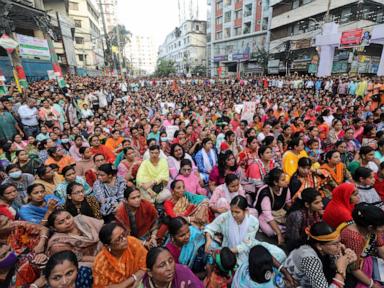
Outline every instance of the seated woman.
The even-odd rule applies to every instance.
[[[360,202],[373,203],[377,203],[382,201],[379,195],[373,186],[375,182],[374,174],[372,170],[368,168],[364,167],[361,167],[357,168],[353,176],[353,180],[355,181],[358,191],[360,199]]]
[[[347,266],[356,260],[356,254],[350,249],[343,250],[340,244],[340,231],[345,225],[335,230],[324,222],[319,222],[306,229],[306,233],[308,236],[308,240],[307,244],[301,246],[290,253],[284,265],[295,280],[299,282],[299,286],[303,287],[320,288],[331,288],[344,287],[344,283],[346,276]]]
[[[186,218],[189,222],[197,227],[201,227],[209,222],[209,215],[208,200],[205,196],[193,194],[189,192],[185,191],[185,186],[183,180],[174,180],[170,186],[172,196],[170,200],[164,200],[164,208],[165,212],[168,216],[173,217],[181,216]]]
[[[170,241],[165,246],[171,253],[176,263],[179,263],[188,266],[193,272],[198,273],[203,271],[207,262],[207,256],[204,250],[205,239],[203,232],[194,226],[190,225],[183,217],[176,217],[174,218],[168,217],[163,220],[168,227],[170,237]]]
[[[178,175],[181,168],[181,161],[185,159],[186,159],[190,160],[193,166],[192,165],[193,172],[197,171],[197,167],[194,164],[191,156],[185,152],[184,148],[179,144],[176,143],[171,145],[170,156],[168,156],[168,163],[170,175],[171,179],[175,179],[177,175]]]
[[[29,199],[29,203],[20,207],[19,213],[20,219],[26,221],[37,224],[47,225],[48,220],[49,216],[53,213],[57,206],[61,206],[65,203],[53,195],[46,195],[45,188],[42,184],[32,184],[27,188],[27,192]]]
[[[347,149],[347,142],[344,140],[338,140],[335,144],[335,149],[340,153],[341,161],[345,166],[346,167],[348,167],[350,163],[354,160],[354,154]]]
[[[29,156],[27,152],[23,150],[17,150],[16,153],[16,163],[23,173],[26,173],[34,175],[36,174],[36,169],[43,163],[35,156],[33,157]]]
[[[14,220],[16,219],[17,211],[12,205],[17,196],[17,192],[16,187],[14,184],[1,184],[0,187],[0,215],[4,215],[5,216],[10,220]]]
[[[141,160],[136,157],[136,153],[134,149],[130,147],[123,149],[124,157],[124,159],[119,163],[118,168],[118,174],[116,175],[123,177],[126,181],[128,186],[129,185],[133,185],[136,180],[136,176],[141,163]]]
[[[117,222],[123,226],[130,234],[130,235],[139,239],[143,242],[144,247],[149,248],[157,246],[156,235],[158,228],[158,215],[157,211],[152,203],[146,200],[141,198],[141,192],[135,187],[127,187],[124,192],[124,200],[121,202],[116,210],[115,217]]]
[[[175,178],[175,180],[180,180],[184,181],[186,191],[187,191],[194,194],[198,194],[202,195],[207,196],[207,191],[204,187],[203,189],[204,184],[203,180],[200,178],[200,174],[196,171],[198,170],[193,171],[193,165],[194,165],[192,161],[188,159],[184,159],[180,161],[180,169],[179,173]]]
[[[348,169],[352,175],[354,174],[357,168],[361,167],[365,167],[369,168],[376,173],[378,171],[378,167],[376,163],[374,162],[375,158],[375,151],[372,147],[368,146],[362,146],[359,151],[359,159],[353,161],[349,164]]]
[[[382,287],[380,283],[375,282],[373,278],[373,258],[376,257],[384,258],[384,236],[383,232],[384,224],[384,211],[374,205],[366,203],[358,203],[355,207],[352,213],[353,221],[347,222],[348,226],[341,232],[341,242],[348,248],[352,249],[357,254],[357,265],[352,272],[354,279],[349,279],[348,287],[354,287],[358,283],[360,284],[355,287]]]
[[[290,191],[289,190],[287,180],[287,176],[280,168],[273,168],[264,179],[265,185],[258,190],[254,207],[257,211],[259,216],[260,226],[263,233],[270,237],[276,235],[279,246],[284,242],[283,234],[285,230],[285,217],[287,208],[289,208],[291,201]]]
[[[50,256],[58,252],[68,250],[72,251],[76,254],[77,258],[80,263],[80,266],[92,267],[95,257],[101,246],[99,239],[99,232],[103,224],[103,221],[83,215],[79,215],[74,217],[68,212],[64,210],[55,210],[50,216],[48,220],[48,225],[54,232],[50,238],[46,250],[46,254]]]
[[[289,178],[297,171],[298,167],[298,161],[301,159],[299,158],[308,157],[307,153],[304,149],[304,142],[301,138],[297,137],[295,137],[289,142],[288,149],[283,155],[282,160],[282,169],[289,177]]]
[[[264,288],[285,287],[284,284],[283,278],[280,272],[275,269],[273,265],[273,258],[270,252],[264,247],[260,245],[255,245],[257,246],[252,247],[249,254],[248,261],[244,262],[237,270],[234,276],[232,283],[232,288]]]
[[[64,287],[69,288],[92,288],[92,272],[89,268],[84,266],[80,267],[78,262],[77,257],[72,251],[63,251],[54,254],[50,257],[48,261],[44,270],[44,275],[49,288],[60,288]],[[29,286],[32,287],[43,287],[35,284],[37,286]]]
[[[206,226],[204,230],[206,238],[205,250],[208,251],[213,247],[212,242],[216,234],[222,234],[223,239],[220,247],[229,247],[233,253],[237,254],[237,262],[239,266],[248,259],[248,254],[251,247],[258,244],[262,245],[268,249],[279,262],[283,262],[286,257],[285,253],[278,247],[265,242],[259,242],[256,238],[256,234],[259,229],[259,222],[256,217],[248,214],[247,207],[248,207],[247,200],[242,196],[237,196],[230,202],[230,211],[221,214],[211,223]],[[235,230],[238,233],[234,233]]]
[[[217,163],[217,156],[216,152],[213,148],[213,141],[209,138],[204,138],[202,141],[202,149],[197,152],[195,156],[196,165],[200,174],[201,178],[203,179],[204,183],[208,184],[209,178],[209,176],[213,168]]]
[[[288,212],[286,220],[286,229],[285,236],[287,243],[287,247],[289,251],[305,243],[305,228],[314,224],[321,221],[324,206],[322,200],[321,194],[317,190],[313,188],[305,188],[301,194],[301,198],[296,201]]]
[[[323,216],[323,220],[329,225],[334,228],[337,228],[341,223],[351,221],[352,219],[352,212],[354,208],[355,204],[360,202],[358,191],[355,185],[351,183],[344,183],[334,189],[332,193],[332,198],[325,208]]]
[[[169,178],[169,172],[167,160],[163,158],[160,158],[160,149],[158,145],[153,145],[149,147],[150,153],[150,157],[148,160],[144,160],[141,164],[137,174],[136,181],[137,186],[143,194],[143,198],[153,203],[156,202],[161,203],[170,197],[169,191],[165,188],[168,182]]]
[[[94,196],[85,196],[84,187],[80,184],[75,182],[71,182],[67,187],[67,199],[64,206],[65,210],[69,212],[72,216],[83,215],[94,218],[98,219],[102,219],[100,212],[100,205]]]
[[[341,162],[340,153],[335,150],[327,152],[325,157],[326,163],[321,166],[321,170],[325,170],[329,176],[323,185],[323,190],[326,197],[330,198],[332,190],[339,185],[347,181],[352,179],[351,175],[348,171],[343,163]]]
[[[134,237],[129,236],[126,230],[114,221],[103,226],[99,233],[99,237],[104,246],[97,255],[94,262],[93,269],[94,288],[117,287],[134,287],[138,286],[144,275],[146,270],[146,261],[147,251],[139,240]]]
[[[272,148],[265,146],[261,146],[258,151],[259,159],[255,159],[253,162],[249,163],[245,172],[246,181],[251,185],[255,185],[256,189],[262,186],[264,177],[273,169],[279,167],[273,158]]]
[[[176,263],[171,254],[166,248],[158,247],[154,247],[148,251],[146,260],[147,272],[144,276],[141,284],[138,288],[149,288],[158,287],[177,288],[181,287],[188,288],[202,288],[204,287],[202,283],[191,271],[188,267]]]
[[[100,212],[104,220],[107,222],[114,220],[114,214],[120,201],[124,199],[124,191],[126,187],[126,183],[123,177],[117,176],[117,170],[115,170],[111,164],[102,164],[98,169],[97,173],[98,179],[94,184],[93,189],[95,196],[97,200],[100,204]]]
[[[63,177],[54,171],[50,166],[43,165],[39,167],[38,167],[36,172],[37,176],[35,182],[33,183],[37,184],[38,183],[44,185],[47,194],[54,194],[55,188],[63,181]]]
[[[67,193],[67,187],[70,183],[74,183],[75,182],[81,184],[84,188],[85,195],[90,195],[92,194],[92,190],[90,186],[88,184],[83,177],[77,176],[76,173],[75,169],[73,165],[69,165],[71,166],[65,166],[62,170],[62,174],[64,177],[64,181],[59,184],[56,188],[54,193],[57,197],[63,201],[67,200],[66,199]]]
[[[231,150],[227,150],[227,151],[220,153],[218,159],[218,164],[215,166],[213,168],[209,175],[209,188],[212,192],[218,186],[224,184],[224,180],[226,175],[231,174],[240,174],[240,171],[237,164],[236,159],[232,151]]]
[[[317,189],[321,194],[322,185],[321,176],[317,175],[317,173],[311,170],[312,162],[310,158],[304,157],[298,161],[298,169],[296,173],[294,173],[290,180],[289,187],[291,194],[292,202],[296,202],[296,199],[301,198],[301,194],[304,189],[311,188]],[[323,193],[322,196],[323,198]]]
[[[219,214],[226,212],[230,209],[230,203],[233,198],[240,195],[245,197],[245,192],[241,185],[240,186],[240,181],[238,176],[234,174],[229,174],[225,176],[225,183],[217,187],[214,191],[209,201],[209,205],[212,211]]]
[[[218,288],[222,287],[227,288],[232,283],[234,271],[237,269],[237,261],[236,256],[227,246],[212,252],[210,262],[206,269],[208,274],[204,280],[204,284],[206,288]]]

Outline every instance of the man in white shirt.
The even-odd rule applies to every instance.
[[[26,103],[26,104],[21,105],[18,110],[18,113],[20,117],[22,125],[23,125],[23,129],[27,137],[32,136],[36,137],[37,134],[39,134],[38,110],[36,107],[36,100],[32,98],[29,98]]]

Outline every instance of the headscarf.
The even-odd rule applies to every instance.
[[[328,204],[325,209],[324,215],[323,216],[323,220],[332,227],[336,229],[341,223],[351,221],[352,219],[352,212],[354,208],[354,204],[351,203],[350,199],[352,195],[356,189],[355,185],[351,183],[343,183],[334,189],[332,193],[332,200]]]

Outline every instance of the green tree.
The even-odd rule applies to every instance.
[[[157,63],[156,72],[155,70],[155,75],[159,77],[165,77],[175,73],[176,72],[175,63],[174,61],[170,60],[163,59],[159,59]]]
[[[130,31],[128,31],[124,25],[120,25],[120,24],[116,26],[108,33],[108,35],[112,46],[119,46],[118,43],[118,34],[119,32],[120,40],[120,46],[122,50],[128,42],[129,43],[132,35]]]
[[[268,59],[269,55],[267,51],[263,48],[259,48],[258,46],[256,53],[256,55],[255,59],[258,64],[263,68],[265,74],[266,70],[267,72],[268,66]]]
[[[194,67],[193,68],[191,72],[192,76],[193,75],[205,76],[207,72],[207,70],[206,66],[202,65],[198,65]]]

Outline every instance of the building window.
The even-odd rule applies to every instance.
[[[246,6],[245,4],[244,15],[245,17],[253,15],[252,14],[252,4],[247,4]]]
[[[195,30],[198,31],[200,30],[199,25],[196,25],[196,26]],[[221,18],[222,18],[222,17],[221,16]]]
[[[225,7],[226,6],[232,5],[231,4],[231,0],[224,0]]]
[[[216,40],[221,40],[222,38],[222,32],[220,31],[221,32],[217,32],[216,35]]]
[[[82,27],[82,23],[81,20],[74,20],[75,24],[75,27],[80,28]]]
[[[237,28],[235,28],[234,31],[235,36],[237,36],[241,35],[241,28],[239,27]]]
[[[226,23],[231,21],[231,11],[227,11],[226,13],[225,11],[224,18],[224,22]]]
[[[79,9],[79,4],[75,2],[69,2],[69,10],[73,10],[78,11]]]
[[[75,37],[75,40],[76,44],[84,44],[84,38],[82,37]]]
[[[242,15],[242,10],[237,10],[239,11],[235,11],[235,19],[243,18],[241,17]]]
[[[244,27],[243,34],[247,34],[250,33],[251,27],[251,22],[246,22],[248,23],[244,23]]]
[[[226,38],[230,38],[231,36],[231,28],[225,28],[224,32],[225,32],[224,38],[225,37]]]
[[[83,62],[87,61],[86,60],[87,55],[81,54],[78,55],[79,61]]]
[[[223,17],[219,17],[217,18],[216,19],[216,25],[222,24]]]

